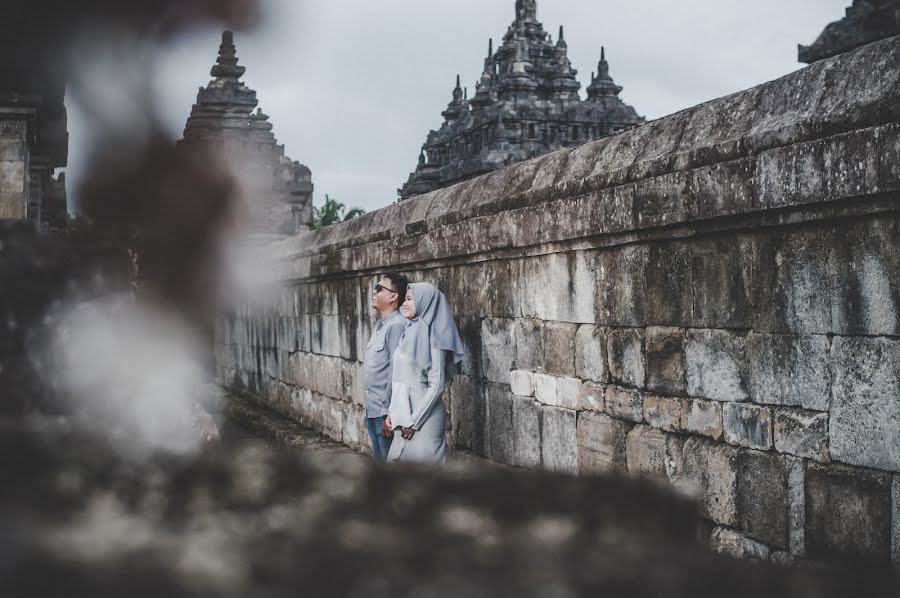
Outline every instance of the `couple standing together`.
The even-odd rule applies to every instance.
[[[375,460],[443,463],[446,456],[445,422],[446,414],[441,398],[444,388],[452,380],[463,357],[463,345],[452,312],[444,294],[429,283],[410,283],[405,276],[390,271],[382,276],[372,294],[372,307],[377,311],[379,318],[367,347],[364,364],[366,424]]]

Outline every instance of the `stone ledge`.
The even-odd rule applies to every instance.
[[[743,160],[771,151],[767,164],[798,164],[787,152],[807,152],[797,144],[808,144],[813,159],[825,159],[835,143],[845,152],[857,146],[872,156],[870,139],[876,134],[856,131],[900,120],[900,79],[894,66],[900,59],[900,38],[878,42],[745,91],[708,102],[615,136],[544,156],[391,206],[322,231],[305,233],[276,245],[275,250],[283,259],[333,253],[328,270],[338,265],[358,269],[365,264],[344,249],[391,240],[389,245],[377,250],[365,262],[409,249],[424,245],[430,254],[476,253],[505,246],[526,244],[517,234],[529,209],[554,210],[567,200],[583,227],[566,230],[562,236],[550,226],[541,241],[646,228],[773,207],[770,203],[757,204],[759,190],[740,193],[728,205],[720,204],[722,189],[745,189],[749,179],[769,190],[784,186],[779,177],[790,172],[779,167],[759,170]],[[867,187],[840,189],[820,177],[806,182],[824,185],[825,197],[806,194],[814,202],[867,191],[897,189],[896,181],[871,179]],[[494,225],[479,222],[478,229],[489,234],[473,236],[467,223],[487,217]],[[676,187],[691,193],[659,193]],[[325,262],[311,266],[310,272],[321,272]],[[409,238],[407,231],[428,231]],[[561,220],[545,218],[545,226]],[[670,204],[667,196],[683,203]],[[383,263],[396,263],[397,259],[384,259]]]

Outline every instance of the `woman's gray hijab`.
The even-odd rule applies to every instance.
[[[463,360],[464,348],[452,311],[444,294],[429,283],[411,283],[409,287],[415,302],[417,314],[410,322],[399,342],[399,349],[412,357],[413,362],[423,371],[431,366],[431,350],[435,348],[451,352],[453,357],[446,362],[446,377],[448,384],[457,373],[457,365]]]

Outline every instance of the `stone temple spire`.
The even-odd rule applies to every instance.
[[[246,216],[248,227],[257,238],[280,238],[310,227],[312,223],[312,183],[309,169],[286,156],[283,145],[279,144],[273,132],[273,125],[259,107],[256,92],[240,81],[246,69],[238,64],[233,36],[229,30],[223,34],[216,62],[210,72],[214,79],[205,88],[201,88],[186,124],[180,145],[200,147],[220,154],[231,167],[236,179],[251,186],[254,192],[247,195],[249,209]]]
[[[222,33],[222,39],[219,51],[217,62],[211,69],[211,75],[217,79],[232,80],[237,81],[246,71],[245,67],[238,65],[238,60],[236,56],[236,49],[233,39],[233,34],[230,30]]]
[[[598,70],[590,85],[587,89],[589,99],[594,99],[606,97],[615,97],[621,92],[623,88],[615,84],[609,73],[609,66],[605,56],[605,47],[601,47],[601,57],[598,66]]]
[[[498,45],[489,42],[483,70],[470,100],[457,79],[452,100],[442,114],[445,119],[439,129],[428,132],[424,147],[427,157],[426,164],[420,163],[399,191],[402,198],[414,196],[564,147],[570,147],[642,124],[645,120],[617,96],[622,89],[611,80],[604,50],[599,66],[600,74],[591,77],[588,100],[582,99],[576,70],[569,58],[564,28],[560,25],[558,37],[554,40],[537,18],[536,0],[515,0],[516,17]]]
[[[462,112],[464,105],[463,90],[461,86],[460,75],[457,74],[455,87],[453,90],[452,99],[447,108],[442,114],[447,121],[453,121],[459,118]]]
[[[531,20],[537,19],[536,12],[536,0],[517,0],[516,5],[516,14],[517,20],[533,19]]]

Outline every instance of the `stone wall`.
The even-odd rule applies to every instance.
[[[9,115],[0,115],[0,219],[24,219],[27,215],[29,188],[29,158],[27,138],[27,121],[23,118],[14,118]]]
[[[862,557],[900,562],[900,223],[897,210],[900,170],[900,38],[892,38],[816,64],[764,85],[698,106],[613,137],[536,159],[321,230],[296,236],[274,247],[284,290],[267,308],[244,308],[222,321],[217,332],[218,374],[223,385],[258,396],[279,411],[353,447],[364,445],[361,360],[373,323],[369,294],[380,272],[393,268],[441,287],[454,307],[468,352],[460,374],[447,393],[451,444],[511,465],[582,474],[610,473],[662,480],[697,498],[712,543],[723,551],[778,560]]]

